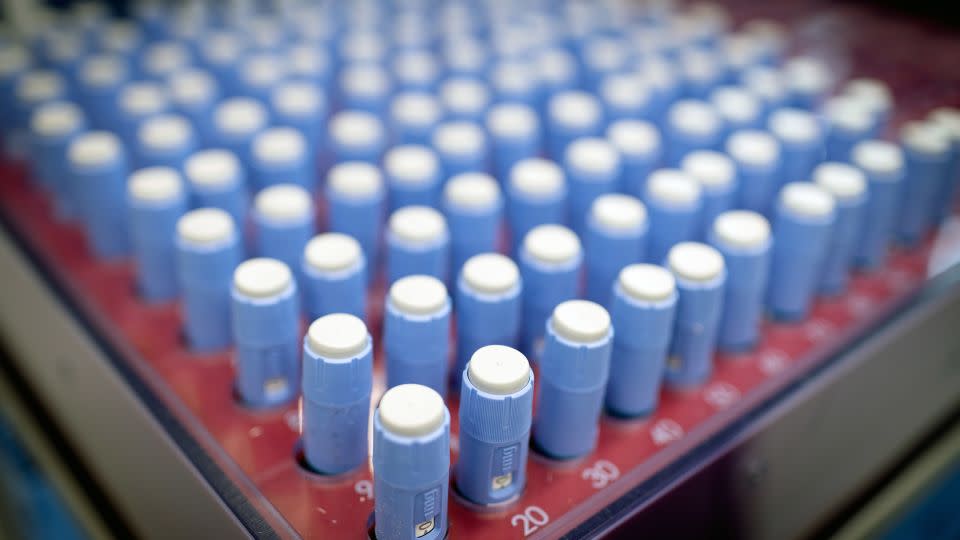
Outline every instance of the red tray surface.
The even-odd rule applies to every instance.
[[[150,306],[137,299],[131,263],[108,264],[92,258],[80,229],[53,221],[48,202],[13,169],[7,167],[0,190],[0,208],[92,316],[127,354],[126,358],[192,430],[224,468],[247,478],[237,480],[255,502],[269,501],[300,535],[312,538],[364,538],[373,506],[370,467],[345,475],[327,479],[305,471],[296,460],[299,425],[298,404],[271,411],[251,410],[238,403],[231,392],[234,375],[230,352],[200,356],[187,351],[180,336],[180,318],[176,304]],[[520,499],[495,511],[479,512],[452,496],[450,514],[454,538],[493,538],[552,537],[570,528],[699,443],[820,360],[892,309],[925,279],[929,246],[908,253],[896,252],[887,266],[876,274],[855,276],[849,293],[839,298],[819,300],[810,319],[798,324],[765,324],[762,342],[751,354],[717,357],[713,378],[700,389],[682,392],[663,390],[660,408],[648,420],[628,421],[603,417],[597,451],[573,462],[556,462],[531,453],[527,487]],[[374,404],[384,390],[382,362],[378,351],[375,367]],[[452,421],[452,461],[457,455],[457,402],[449,401]],[[379,309],[374,309],[371,328],[379,328]],[[383,300],[380,292],[371,307]]]

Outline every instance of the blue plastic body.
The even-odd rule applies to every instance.
[[[346,196],[333,190],[328,184],[326,191],[328,227],[330,232],[338,232],[351,236],[359,242],[368,265],[367,278],[372,280],[377,272],[381,255],[381,246],[383,239],[382,227],[386,203],[385,199],[386,195],[384,191],[380,190],[369,197],[354,197]]]
[[[118,137],[131,149],[136,150],[136,143],[139,139],[138,134],[139,129],[145,120],[164,114],[169,113],[169,103],[157,110],[147,113],[139,115],[135,115],[122,111],[115,102],[111,107],[106,125],[106,129],[115,132]],[[134,150],[132,158],[136,159],[137,154]],[[118,98],[123,93],[121,88]]]
[[[809,141],[800,141],[790,140],[778,137],[781,147],[781,156],[779,172],[779,184],[774,187],[774,195],[770,200],[770,206],[763,210],[767,215],[771,215],[776,205],[776,195],[785,184],[792,182],[810,181],[814,168],[826,158],[826,154],[824,137],[822,131]]]
[[[68,55],[57,58],[51,58],[49,62],[51,68],[64,77],[65,87],[65,94],[76,100],[79,75],[82,62],[91,52],[90,47],[85,43],[80,43],[80,47],[71,51]]]
[[[768,121],[772,114],[777,110],[789,106],[789,95],[785,92],[779,96],[765,96],[762,100],[763,110],[762,117],[765,122]]]
[[[303,397],[302,426],[302,439],[305,459],[312,468],[323,474],[337,474],[352,470],[367,462],[368,456],[368,431],[373,372],[372,340],[368,337],[367,346],[355,356],[345,359],[324,357],[314,352],[305,337],[302,349],[302,393]]]
[[[179,290],[176,266],[176,250],[175,243],[177,222],[188,208],[185,190],[181,190],[177,197],[168,201],[158,202],[144,201],[128,195],[129,229],[131,245],[136,265],[138,288],[141,297],[148,302],[160,302],[172,300],[177,297]]]
[[[574,166],[567,161],[564,166],[567,178],[569,221],[571,229],[579,236],[584,235],[587,227],[587,220],[595,200],[602,195],[618,191],[621,172],[619,161],[612,170],[601,173],[583,171]]]
[[[439,209],[441,197],[441,178],[439,169],[433,176],[420,182],[415,183],[399,181],[389,171],[385,172],[389,193],[389,213],[406,206],[427,206]]]
[[[426,53],[432,59],[432,52],[428,48],[434,44],[430,42],[431,36],[424,36],[422,42],[418,44],[397,44],[393,56],[394,62],[391,70],[396,84],[396,93],[403,92],[436,92],[442,70],[442,66],[437,62],[432,65],[436,68],[431,74],[420,73],[416,70],[401,69],[405,66],[400,61],[404,55],[419,56]]]
[[[817,108],[823,101],[828,94],[824,91],[818,91],[808,92],[794,88],[789,90],[789,101],[791,106],[811,111]]]
[[[390,122],[391,140],[393,145],[406,145],[410,144],[421,145],[430,145],[433,133],[439,122],[436,120],[429,122],[417,123],[405,122],[404,120],[392,117]]]
[[[293,44],[289,53],[296,55],[295,49],[302,48],[309,48],[312,59],[308,62],[302,62],[295,69],[289,80],[295,82],[304,82],[313,85],[321,92],[322,96],[329,96],[334,73],[332,52],[334,46],[331,35],[328,39],[321,39],[309,38],[305,40],[301,40],[299,45]],[[323,107],[328,110],[328,104]]]
[[[901,185],[900,206],[896,228],[896,237],[899,242],[907,246],[914,246],[920,241],[935,222],[938,205],[937,197],[941,195],[941,185],[949,163],[950,151],[937,154],[922,153],[905,144],[903,151],[905,160],[906,176],[905,180]]]
[[[702,185],[701,230],[697,237],[698,240],[704,240],[708,235],[716,218],[721,214],[738,206],[736,200],[739,189],[739,178],[735,176],[732,182],[723,186],[718,186]]]
[[[693,204],[681,205],[668,204],[657,200],[648,194],[645,199],[648,212],[649,226],[646,260],[658,264],[662,263],[673,246],[680,242],[696,240],[702,232],[702,212],[703,206],[702,197],[697,199]]]
[[[457,46],[453,44],[442,47],[448,49],[441,52],[440,56],[446,60],[444,68],[447,80],[454,78],[466,78],[478,80],[484,82],[488,68],[489,58],[476,59],[477,61],[459,63],[455,60],[451,61],[451,57],[456,54],[450,50]],[[485,46],[477,45],[477,38],[465,38],[463,41],[469,44],[470,47],[477,47],[485,56],[489,56]],[[479,118],[474,121],[480,121]]]
[[[292,282],[283,292],[271,298],[253,298],[245,295],[234,287],[232,291],[232,327],[235,350],[236,382],[235,387],[238,395],[245,404],[254,407],[270,407],[288,402],[296,397],[300,387],[300,373],[301,369],[299,335],[300,303],[296,283]]]
[[[71,220],[79,217],[80,211],[78,204],[73,192],[70,188],[70,170],[67,154],[70,143],[82,132],[87,129],[86,120],[81,117],[81,122],[72,130],[54,137],[44,136],[35,132],[31,132],[30,141],[30,159],[32,172],[42,186],[53,195],[58,218]]]
[[[562,124],[555,119],[548,117],[546,126],[547,146],[548,155],[554,160],[559,162],[565,160],[567,147],[574,141],[580,138],[601,136],[604,125],[603,117],[600,113],[596,122],[583,126],[571,126]]]
[[[496,75],[494,75],[490,85],[494,95],[493,101],[495,104],[502,103],[513,103],[525,105],[532,107],[538,111],[542,110],[543,93],[539,81],[534,77],[530,77],[521,85],[512,88],[507,85],[501,85],[496,79]],[[496,74],[498,67],[495,62],[487,74]],[[533,69],[533,67],[524,62],[518,62],[523,69]],[[500,61],[503,64],[510,64],[515,63],[511,60]]]
[[[537,448],[546,455],[558,459],[570,459],[588,454],[595,448],[599,433],[599,421],[604,402],[604,395],[608,381],[614,336],[612,327],[605,337],[595,342],[586,344],[572,342],[559,336],[548,321],[545,325],[546,334],[543,353],[540,361],[538,407],[533,423],[533,439]]]
[[[855,248],[855,264],[859,269],[872,270],[881,267],[886,260],[887,253],[894,231],[901,201],[901,184],[905,182],[904,170],[898,170],[888,174],[882,174],[862,169],[868,180],[868,197],[865,208],[861,234]]]
[[[600,224],[591,214],[588,218],[586,230],[582,237],[584,246],[586,270],[586,298],[603,306],[610,305],[613,284],[624,267],[646,260],[646,250],[648,223],[645,221],[635,228],[627,230],[613,230]]]
[[[580,80],[579,65],[575,58],[569,54],[571,52],[555,47],[550,47],[542,50],[541,53],[560,54],[568,56],[570,61],[569,65],[571,69],[562,76],[554,76],[550,78],[543,78],[540,83],[544,101],[548,102],[551,97],[562,92],[576,89],[580,87]]]
[[[718,150],[722,142],[722,123],[718,122],[716,129],[706,134],[696,134],[683,132],[671,123],[667,121],[664,129],[665,141],[665,162],[668,167],[679,167],[684,157],[695,150]]]
[[[505,293],[493,294],[476,291],[468,285],[462,278],[458,279],[455,297],[457,332],[457,356],[453,376],[455,381],[463,371],[474,353],[484,346],[497,344],[516,348],[520,337],[523,287],[522,282]]]
[[[720,115],[723,125],[723,131],[722,140],[726,141],[730,135],[738,131],[745,130],[752,130],[761,129],[763,124],[763,107],[760,98],[754,97],[756,105],[756,111],[754,115],[743,118],[731,118],[730,116]],[[711,101],[715,103],[715,98],[711,97]],[[714,91],[713,96],[718,95]]]
[[[77,202],[88,239],[94,252],[98,257],[110,259],[118,258],[130,253],[130,249],[126,195],[126,187],[128,172],[126,157],[121,155],[117,159],[97,167],[88,167],[71,164],[68,181],[70,185],[69,190]]]
[[[443,207],[443,212],[446,218],[450,233],[450,275],[457,276],[464,263],[473,256],[482,253],[498,251],[503,219],[503,199],[499,197],[493,204],[486,208],[466,208],[455,204],[448,200],[444,200]]]
[[[211,352],[227,348],[232,343],[231,316],[231,288],[233,272],[242,260],[242,249],[237,235],[232,235],[228,240],[212,245],[197,245],[177,238],[177,271],[182,300],[182,309],[185,335],[192,350],[201,353]]]
[[[243,228],[246,221],[249,202],[243,168],[238,168],[236,177],[231,179],[227,185],[215,187],[201,186],[195,183],[191,184],[192,207],[197,208],[210,207],[222,209],[230,214],[238,228]]]
[[[723,134],[722,139],[725,141],[732,134],[738,131],[745,130],[749,130],[762,129],[764,121],[763,112],[763,105],[757,97],[757,111],[755,115],[744,119],[733,119],[728,117],[722,118],[723,122]]]
[[[836,218],[835,211],[825,217],[817,219],[795,215],[778,204],[777,210],[773,221],[773,235],[776,240],[773,251],[767,300],[768,309],[773,317],[780,320],[791,321],[802,320],[809,314],[822,273],[830,245]]]
[[[259,256],[273,258],[284,262],[292,270],[299,280],[299,272],[304,249],[307,243],[315,235],[315,226],[314,215],[312,210],[305,216],[288,220],[271,219],[254,209],[252,215],[254,230],[255,253]]]
[[[935,223],[939,223],[948,217],[953,210],[958,187],[960,184],[960,138],[954,138],[951,145],[949,160],[943,169],[937,196],[935,199],[934,214]]]
[[[124,62],[124,71],[116,81],[109,84],[90,85],[80,81],[77,87],[77,98],[89,118],[91,125],[98,129],[110,129],[114,127],[115,122],[114,118],[117,114],[117,106],[121,90],[129,81],[129,69]]]
[[[780,162],[774,161],[766,164],[748,163],[741,160],[734,159],[736,165],[738,182],[736,207],[742,209],[749,210],[766,215],[770,214],[770,210],[774,205],[774,201],[783,183],[780,178],[783,173],[783,166]]]
[[[351,144],[346,144],[334,137],[329,137],[329,145],[332,150],[334,162],[359,161],[370,163],[374,165],[379,165],[382,156],[387,144],[383,130],[381,130],[378,137],[366,144],[357,145]]]
[[[12,107],[14,111],[13,120],[13,127],[18,130],[25,130],[29,129],[30,121],[33,114],[38,108],[48,103],[59,101],[68,101],[72,99],[68,94],[67,81],[61,74],[44,69],[36,70],[37,74],[41,72],[52,75],[60,82],[58,92],[49,96],[45,96],[41,99],[24,100],[16,90],[12,101],[4,104],[4,107]],[[32,73],[28,71],[23,76],[28,76]],[[19,82],[14,84],[19,85]]]
[[[517,254],[520,250],[525,237],[529,231],[540,225],[547,224],[564,224],[566,220],[567,189],[565,185],[551,197],[545,198],[532,197],[515,189],[512,184],[508,182],[506,190],[507,202],[507,218],[512,240],[512,253]]]
[[[316,186],[316,175],[312,165],[313,161],[308,158],[309,148],[305,153],[292,160],[280,162],[276,161],[263,161],[254,156],[249,164],[251,187],[254,192],[279,184],[295,184],[312,193]]]
[[[217,82],[224,97],[236,97],[240,96],[241,83],[238,69],[239,59],[223,58],[213,58],[209,55],[203,53],[200,65],[210,72]],[[236,36],[238,40],[243,38]],[[218,32],[223,32],[223,30],[218,30]]]
[[[16,99],[16,85],[22,75],[26,69],[20,69],[14,70],[12,69],[5,74],[0,74],[0,99],[6,105],[0,108],[0,130],[4,135],[8,135],[16,120],[16,109],[12,105]],[[28,69],[33,60],[28,58],[25,67]]]
[[[251,132],[241,133],[230,133],[224,131],[214,124],[212,132],[213,141],[210,146],[216,148],[222,148],[230,151],[238,158],[240,162],[248,171],[248,175],[252,175],[251,167],[253,162],[252,149],[252,143],[254,139],[266,126],[262,126],[258,129]],[[248,176],[247,181],[253,181]]]
[[[670,386],[682,388],[700,385],[708,379],[713,369],[713,358],[723,305],[726,276],[726,270],[708,282],[693,282],[676,275],[678,298],[674,326],[665,373],[665,379]]]
[[[389,432],[382,426],[378,409],[374,414],[373,457],[375,532],[377,540],[441,540],[446,537],[448,524],[447,515],[450,457],[450,415],[446,410],[443,425],[428,435],[417,437],[400,436]]]
[[[426,244],[415,244],[402,240],[388,230],[386,234],[387,253],[386,260],[388,285],[403,277],[416,274],[422,274],[435,277],[446,284],[449,273],[450,249],[450,235],[445,231],[441,238]]]
[[[521,349],[531,361],[536,361],[542,348],[545,326],[555,307],[564,301],[577,298],[580,292],[583,255],[579,253],[576,258],[566,264],[548,265],[534,259],[522,247],[517,260],[524,286],[522,305],[521,340]]]
[[[653,113],[651,110],[652,97],[648,97],[644,102],[627,106],[615,103],[608,99],[605,99],[601,93],[606,127],[619,120],[635,120],[651,118]]]
[[[886,106],[877,108],[872,111],[872,115],[873,121],[869,133],[869,139],[882,139],[887,131],[890,124],[891,114],[891,106]]]
[[[625,193],[634,196],[643,200],[646,196],[646,186],[649,175],[660,166],[662,158],[662,149],[658,146],[650,154],[641,154],[620,152],[621,170],[621,177],[619,183],[619,189]]]
[[[467,153],[452,153],[446,151],[435,143],[433,147],[438,157],[442,171],[442,176],[445,180],[466,172],[487,172],[487,165],[488,143],[485,138],[481,147]],[[477,127],[486,133],[479,124]]]
[[[215,140],[213,122],[213,111],[217,102],[222,98],[220,91],[216,84],[212,84],[211,92],[189,103],[174,101],[173,107],[176,112],[189,120],[193,128],[197,147],[203,148],[211,146]]]
[[[271,113],[274,125],[278,126],[291,127],[299,131],[305,137],[308,159],[312,166],[316,160],[311,158],[318,153],[325,142],[325,135],[324,128],[327,118],[327,104],[322,89],[317,87],[317,97],[318,107],[312,111],[300,114],[292,114],[285,111],[275,103],[276,93],[272,102]]]
[[[616,282],[612,287],[612,300],[610,304],[611,320],[616,331],[610,362],[610,375],[606,388],[605,401],[606,407],[612,414],[623,417],[635,417],[648,415],[655,410],[659,400],[659,392],[662,382],[675,315],[677,300],[676,291],[667,299],[655,302],[638,300],[628,296]]]
[[[602,89],[603,81],[613,76],[622,75],[631,73],[637,60],[632,53],[630,45],[623,39],[619,40],[624,54],[619,58],[620,62],[615,65],[600,66],[593,62],[589,61],[589,57],[585,54],[581,61],[584,86],[594,94],[599,94]],[[608,104],[604,102],[604,108],[606,111]],[[630,115],[632,111],[623,111]],[[610,39],[608,36],[600,39]]]
[[[826,127],[826,148],[825,161],[836,161],[845,163],[850,161],[853,147],[859,143],[874,137],[874,126],[872,125],[863,130],[852,130],[831,124],[827,120]]]
[[[310,320],[334,313],[347,313],[355,316],[362,320],[366,321],[366,314],[368,271],[365,256],[356,264],[344,270],[332,272],[328,271],[320,271],[304,263],[301,268],[304,310]]]
[[[818,291],[825,295],[837,295],[846,291],[857,244],[862,235],[868,196],[865,191],[861,196],[853,199],[836,198],[836,215],[835,222],[831,235],[830,243],[819,282]]]
[[[541,135],[539,125],[533,133],[520,137],[512,137],[490,133],[490,141],[494,175],[502,187],[506,185],[514,165],[524,159],[537,157],[541,149]]]
[[[443,121],[463,121],[481,124],[485,121],[489,108],[489,93],[487,96],[488,100],[482,103],[468,107],[456,107],[458,108],[445,107],[443,113]],[[482,76],[474,79],[468,79],[472,82],[475,82],[482,85],[485,90],[489,91],[489,89],[484,83]],[[444,81],[459,80],[466,80],[462,78],[451,76]]]
[[[501,503],[518,496],[525,486],[527,457],[531,430],[534,380],[532,371],[527,386],[513,393],[505,395],[495,395],[480,390],[473,385],[467,372],[463,371],[461,376],[459,422],[459,453],[456,468],[455,482],[459,492],[470,501],[481,505]]]
[[[170,32],[169,23],[162,10],[161,6],[157,5],[148,5],[143,8],[138,10],[134,17],[144,33],[150,41],[158,41],[167,38]]]
[[[408,315],[398,310],[388,298],[384,312],[383,334],[386,370],[387,389],[402,384],[414,383],[430,387],[442,396],[446,395],[450,347],[449,341],[451,308],[449,298],[439,311],[428,315]]]
[[[182,173],[186,159],[197,149],[197,141],[196,136],[191,126],[191,132],[187,140],[176,146],[168,148],[152,148],[144,145],[138,136],[134,151],[133,162],[133,169],[137,169],[149,167],[170,167]]]
[[[341,108],[345,110],[352,110],[363,111],[377,116],[381,118],[385,116],[389,107],[389,102],[392,95],[392,89],[389,85],[383,92],[348,92],[342,85],[338,85]],[[351,69],[351,65],[343,65],[342,69]],[[389,74],[386,79],[390,80]]]
[[[255,80],[247,74],[250,60],[257,56],[266,55],[270,56],[279,61],[281,57],[269,51],[259,50],[254,50],[237,64],[238,78],[238,93],[243,96],[255,99],[263,103],[267,103],[274,88],[282,79],[270,80]]]
[[[774,240],[770,239],[763,245],[747,248],[731,245],[718,238],[711,227],[707,242],[721,253],[724,259],[727,274],[717,337],[717,347],[721,350],[735,353],[752,349],[758,342],[763,315]]]
[[[659,81],[653,88],[651,103],[650,108],[652,112],[652,116],[651,120],[661,129],[661,132],[665,132],[667,128],[667,113],[672,105],[679,99],[682,89],[679,78],[674,72],[670,71],[666,77]],[[670,69],[672,60],[669,60],[665,57],[661,57],[656,60],[661,63],[668,69]],[[665,141],[665,146],[669,146],[669,142]]]
[[[715,89],[725,82],[725,73],[723,69],[719,67],[707,77],[700,79],[689,77],[683,77],[683,92],[685,97],[689,98],[706,100]],[[714,55],[716,60],[721,60]]]

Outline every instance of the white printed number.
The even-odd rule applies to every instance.
[[[760,368],[765,374],[770,375],[780,372],[785,368],[788,361],[786,354],[781,351],[775,350],[771,350],[761,354],[760,359]]]
[[[717,409],[722,409],[731,405],[740,398],[740,393],[738,389],[730,384],[725,382],[719,382],[708,387],[704,394],[705,401]]]
[[[830,321],[822,319],[812,319],[805,325],[805,331],[809,339],[813,341],[818,341],[828,337],[834,332],[834,326]]]
[[[582,471],[582,479],[590,481],[593,488],[597,489],[601,489],[605,487],[611,482],[619,477],[620,473],[619,469],[612,462],[605,460],[599,460],[592,466]]]
[[[514,528],[522,524],[524,536],[529,536],[543,526],[549,523],[549,516],[544,510],[537,506],[528,506],[523,513],[512,516],[511,520],[511,524]]]
[[[368,480],[361,480],[355,483],[354,489],[356,494],[360,495],[362,499],[373,498],[373,487],[372,483]]]
[[[669,419],[661,419],[651,429],[650,433],[654,443],[658,446],[664,446],[681,438],[684,434],[683,428],[676,421]]]

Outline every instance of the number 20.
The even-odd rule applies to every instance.
[[[522,523],[524,536],[529,536],[549,522],[549,516],[544,510],[537,506],[531,506],[525,509],[523,513],[512,516],[511,521],[511,526],[516,527]]]

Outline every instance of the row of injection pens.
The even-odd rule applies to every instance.
[[[147,303],[181,302],[187,345],[201,353],[235,348],[237,394],[248,406],[271,407],[303,396],[303,438],[306,461],[320,474],[340,474],[366,462],[374,344],[365,322],[370,284],[387,280],[382,339],[388,389],[373,417],[377,538],[435,538],[445,534],[449,457],[448,386],[460,395],[460,444],[454,484],[464,498],[481,505],[511,500],[522,490],[529,436],[538,452],[560,460],[584,456],[596,445],[600,412],[641,418],[655,409],[660,385],[697,386],[710,376],[714,350],[745,351],[757,343],[761,319],[803,320],[817,296],[842,294],[851,272],[879,269],[891,244],[915,245],[950,212],[960,153],[960,109],[940,108],[884,140],[894,104],[886,84],[869,78],[841,82],[820,58],[788,56],[788,37],[777,23],[755,20],[734,30],[721,7],[699,3],[680,10],[665,2],[398,1],[142,4],[131,19],[111,19],[93,3],[56,15],[37,8],[28,36],[0,35],[0,122],[8,154],[25,153],[37,185],[52,196],[59,219],[80,224],[98,258],[135,260],[139,293]],[[534,416],[529,358],[537,364],[538,406]],[[301,316],[314,322],[298,344]]]

